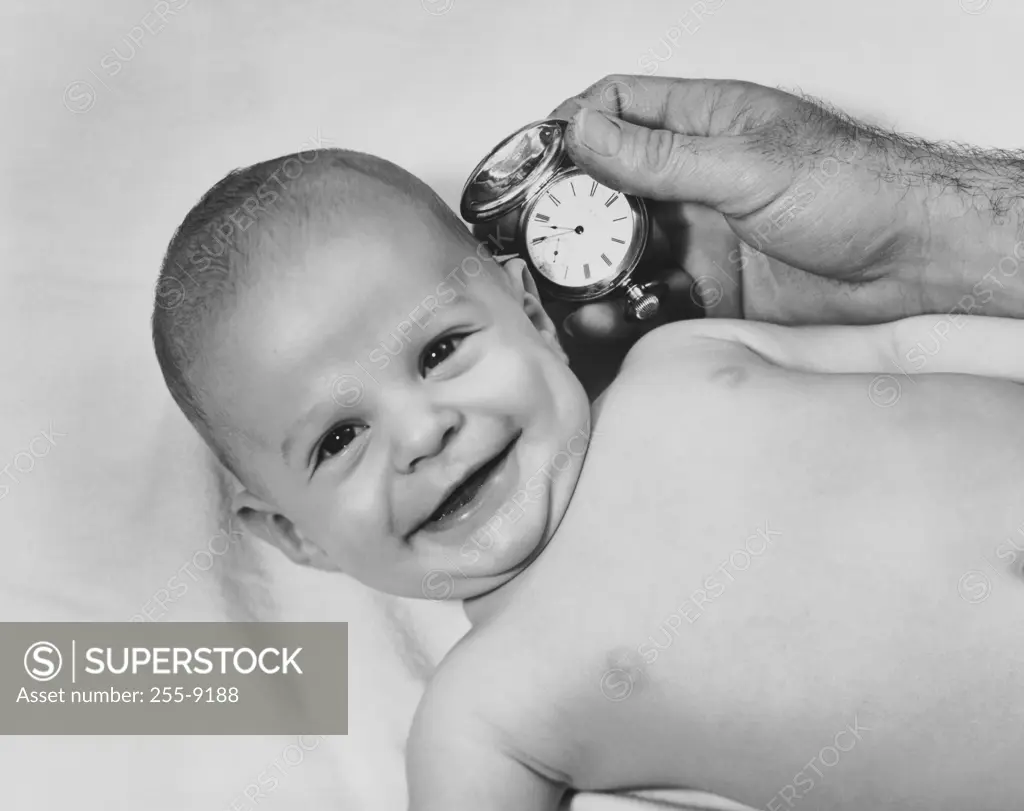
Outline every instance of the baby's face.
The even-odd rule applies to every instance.
[[[589,435],[589,405],[581,385],[569,369],[551,322],[522,282],[505,285],[485,265],[491,262],[428,215],[405,206],[352,228],[357,234],[323,241],[259,274],[260,281],[243,295],[222,334],[206,387],[226,415],[233,435],[247,438],[231,444],[260,494],[246,492],[236,506],[247,526],[300,563],[344,571],[373,588],[403,596],[464,599],[488,592],[514,576],[545,543],[563,515],[580,471]]]

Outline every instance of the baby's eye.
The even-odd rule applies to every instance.
[[[346,424],[333,427],[325,435],[317,451],[316,466],[326,460],[343,452],[348,445],[364,430],[365,426]]]
[[[455,352],[465,337],[464,335],[449,335],[437,340],[428,346],[424,352],[421,361],[421,373],[428,372],[439,365]]]

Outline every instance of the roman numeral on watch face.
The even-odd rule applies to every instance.
[[[635,223],[631,204],[627,196],[579,172],[569,172],[548,185],[529,207],[523,224],[525,249],[532,267],[557,288],[566,290],[588,288],[594,289],[615,279],[629,257]]]

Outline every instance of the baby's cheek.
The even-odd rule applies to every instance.
[[[334,560],[355,576],[357,571],[372,570],[383,565],[379,560],[385,550],[393,546],[386,543],[385,537],[388,527],[384,490],[358,486],[352,481],[353,486],[342,492],[334,490],[324,493],[310,506],[309,519],[321,547]]]
[[[356,523],[340,522],[331,526],[322,536],[318,544],[335,569],[346,574],[372,589],[392,593],[396,587],[395,579],[401,574],[401,565],[405,562],[397,553],[400,547],[393,539],[384,537],[377,531]]]
[[[524,348],[510,344],[499,348],[492,353],[488,371],[495,392],[501,392],[504,397],[513,397],[515,401],[522,399],[528,399],[531,393],[536,390],[539,382],[532,373],[535,364]]]
[[[577,399],[585,401],[585,396],[575,377],[564,363],[543,346],[539,345],[511,346],[495,354],[495,364],[492,373],[498,377],[494,382],[494,392],[499,393],[503,401],[508,404],[508,410],[522,417],[534,417],[544,414],[561,417],[563,411],[574,411],[573,402]],[[580,390],[578,397],[574,396],[576,388]]]

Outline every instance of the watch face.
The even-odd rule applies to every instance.
[[[552,283],[568,288],[583,288],[611,281],[622,273],[635,253],[631,248],[636,237],[636,212],[623,194],[599,183],[586,175],[578,172],[566,174],[554,180],[530,206],[526,213],[523,231],[526,249],[534,267]]]

